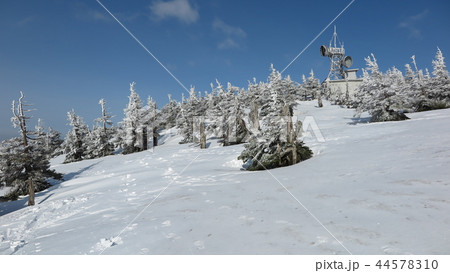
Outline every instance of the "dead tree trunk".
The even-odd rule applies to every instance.
[[[142,148],[144,151],[148,149],[148,131],[147,126],[143,126],[142,131]]]
[[[30,148],[28,145],[28,133],[26,125],[26,120],[30,118],[25,116],[23,106],[24,108],[24,101],[23,103],[24,94],[20,92],[21,96],[20,97],[16,108],[15,100],[12,102],[13,122],[15,127],[19,127],[21,132],[24,150],[23,149],[24,157],[26,160],[25,166],[25,170],[27,177],[28,189],[29,193],[28,206],[32,206],[35,205],[35,201],[34,182],[31,176],[32,167],[30,166],[31,162],[30,157],[30,152],[31,154]]]
[[[318,105],[320,108],[323,107],[322,99],[321,90],[316,91],[318,92]]]
[[[158,145],[158,139],[159,135],[157,131],[157,127],[154,127],[153,130],[153,147],[159,146]]]
[[[205,129],[205,125],[203,121],[201,121],[200,126],[200,147],[201,149],[205,149],[206,147],[206,138]]]
[[[283,114],[287,119],[287,126],[286,139],[288,144],[291,148],[290,164],[292,165],[297,163],[296,140],[292,119],[291,112],[288,105],[285,105],[283,109]]]
[[[253,103],[249,114],[250,118],[250,124],[251,122],[250,131],[254,132],[260,130],[259,118],[258,111],[258,106],[255,100]]]

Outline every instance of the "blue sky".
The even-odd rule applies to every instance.
[[[38,117],[43,118],[44,124],[60,131],[64,136],[68,129],[66,113],[73,108],[90,126],[100,113],[99,99],[104,97],[116,123],[123,118],[123,109],[128,101],[129,83],[135,80],[137,91],[145,101],[150,94],[161,107],[168,102],[167,93],[179,101],[184,90],[95,0],[71,1],[46,0],[40,1],[11,0],[0,2],[0,139],[16,136],[17,132],[10,123],[11,101],[19,97],[19,91],[23,91],[35,110],[30,125],[34,126]],[[139,0],[132,1],[101,0],[102,4],[107,8],[187,87],[194,85],[198,91],[209,91],[211,82],[217,79],[224,84],[228,82],[244,88],[254,76],[259,82],[267,79],[271,62],[280,72],[350,1],[312,1],[286,0],[280,1],[248,0],[244,1],[224,0]],[[419,68],[432,68],[431,62],[439,45],[445,57],[450,55],[450,2],[446,0],[423,1],[383,0],[372,1],[356,0],[335,22],[340,40],[344,42],[346,51],[353,59],[355,68],[364,68],[364,57],[374,53],[383,71],[394,65],[402,70],[415,54]],[[320,44],[329,44],[333,31],[331,26],[283,73],[300,82],[302,74],[308,74],[312,68],[321,80],[328,74],[329,60],[319,54]]]

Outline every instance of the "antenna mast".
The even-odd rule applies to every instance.
[[[320,49],[322,56],[326,56],[330,58],[330,70],[326,80],[332,80],[345,79],[344,67],[349,68],[352,64],[352,60],[350,56],[345,56],[345,50],[342,42],[338,48],[337,43],[338,40],[337,35],[336,26],[334,26],[334,32],[331,40],[329,46],[322,45]]]

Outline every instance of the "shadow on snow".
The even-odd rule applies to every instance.
[[[54,193],[49,193],[49,192],[59,188],[61,184],[65,182],[75,178],[84,172],[94,167],[98,162],[92,164],[77,171],[63,175],[63,180],[61,181],[50,179],[49,182],[52,186],[47,189],[42,191],[35,194],[36,204],[39,205],[47,201],[50,197],[54,195]],[[0,217],[10,213],[27,207],[28,201],[28,196],[24,196],[19,199],[14,201],[0,202]],[[42,197],[45,197],[41,200],[38,200]]]

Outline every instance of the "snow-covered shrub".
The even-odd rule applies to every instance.
[[[244,161],[243,168],[250,171],[259,170],[271,169],[295,164],[305,160],[311,158],[313,154],[309,147],[305,146],[303,142],[297,140],[292,143],[285,142],[280,140],[279,137],[275,137],[270,140],[254,138],[248,143],[243,145],[245,149],[238,158],[239,159]],[[293,160],[292,152],[296,152],[296,158]]]
[[[266,99],[266,103],[262,105],[260,113],[262,117],[260,124],[260,130],[255,132],[253,136],[248,143],[244,145],[245,149],[238,158],[244,161],[244,168],[247,170],[260,170],[269,169],[296,164],[311,157],[313,152],[299,140],[295,132],[297,131],[292,122],[292,110],[295,104],[290,98],[290,94],[286,92],[287,88],[284,88],[281,74],[272,67],[272,72],[266,85],[269,95]]]

